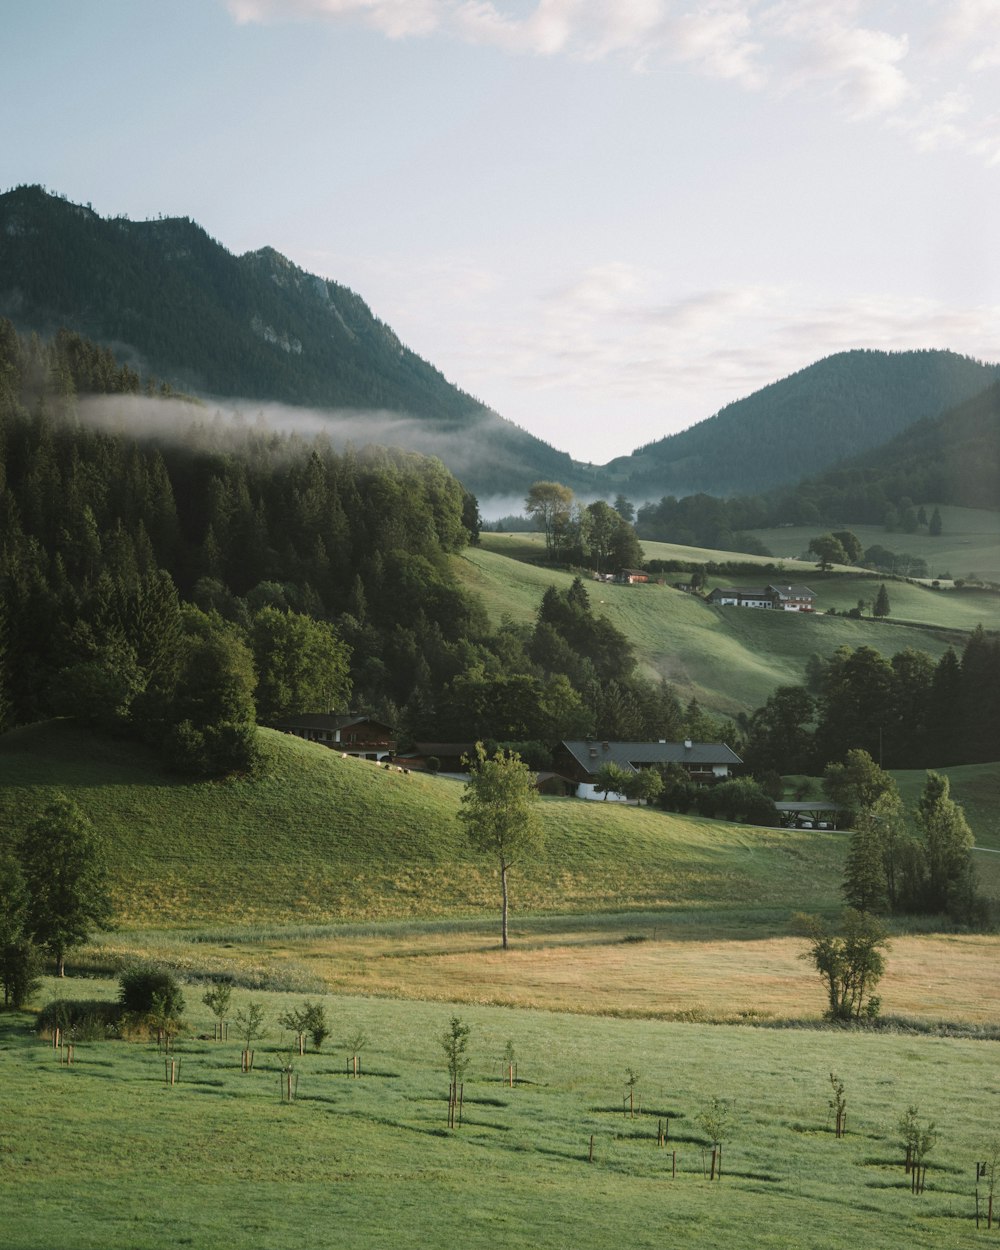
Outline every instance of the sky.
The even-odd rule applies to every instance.
[[[349,286],[415,351],[488,406],[580,460],[605,461],[710,416],[723,406],[834,352],[854,348],[944,348],[1000,362],[1000,0],[182,0],[7,0],[0,39],[0,189],[35,182],[106,215],[191,217],[234,254],[272,245],[303,268]]]

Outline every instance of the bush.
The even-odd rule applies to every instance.
[[[36,1020],[36,1032],[42,1035],[52,1033],[57,1026],[64,1034],[81,1041],[101,1040],[120,1037],[120,1023],[125,1010],[119,1003],[100,1000],[80,1000],[58,999],[49,1003],[40,1011]]]
[[[177,978],[169,971],[149,965],[137,964],[125,969],[119,977],[119,1002],[123,1010],[134,1016],[147,1016],[156,1008],[161,1009],[167,1017],[177,1019],[182,1015],[185,1005],[184,997]]]

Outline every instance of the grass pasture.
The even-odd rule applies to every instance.
[[[261,731],[267,762],[261,776],[206,783],[180,782],[134,744],[99,739],[63,721],[13,731],[0,740],[0,830],[24,828],[57,792],[72,798],[105,837],[118,914],[125,927],[283,924],[292,915],[301,923],[478,917],[498,909],[499,891],[494,862],[472,856],[457,816],[462,786],[453,780],[389,771],[287,735]],[[545,798],[540,806],[546,834],[544,847],[513,883],[515,912],[547,913],[701,908],[773,932],[775,913],[827,906],[836,893],[844,854],[843,834],[752,828],[614,804]]]
[[[194,1035],[178,1043],[181,1083],[167,1086],[163,1058],[149,1044],[81,1041],[72,1068],[27,1031],[27,1017],[0,1016],[0,1078],[5,1102],[19,1110],[0,1130],[0,1196],[5,1250],[151,1250],[179,1246],[289,1250],[300,1245],[546,1248],[680,1245],[696,1250],[732,1245],[789,1250],[877,1245],[883,1250],[974,1246],[988,1238],[975,1228],[974,1162],[984,1155],[996,1098],[996,1043],[968,1039],[676,1024],[477,1007],[459,1009],[471,1032],[461,1129],[446,1131],[446,1077],[439,1040],[452,1010],[440,1004],[343,997],[326,1001],[334,1031],[324,1053],[297,1059],[298,1097],[290,1106],[279,1101],[280,1039],[273,1020],[295,998],[261,993],[273,1035],[258,1046],[255,1072],[239,1073],[239,1044],[199,1040],[211,1022],[192,991],[188,1008]],[[911,1103],[939,1129],[923,1196],[912,1196],[895,1125]],[[721,1181],[707,1181],[701,1113],[715,1096],[732,1107]],[[848,1136],[836,1141],[827,1112],[831,1070],[846,1082]],[[347,1038],[359,1028],[367,1035],[361,1080],[346,1076]],[[519,1081],[513,1090],[500,1084],[498,1059],[508,1038],[516,1049]],[[622,1114],[627,1067],[638,1073],[636,1119]],[[669,1119],[669,1145],[657,1148],[658,1127]],[[107,984],[87,982],[87,995],[111,993]]]
[[[504,1007],[629,1018],[728,1023],[751,1021],[819,1022],[825,1005],[819,979],[802,956],[804,941],[788,935],[787,912],[776,918],[776,936],[749,934],[720,916],[665,912],[518,919],[512,927],[510,951],[501,951],[493,917],[462,924],[406,922],[369,926],[276,926],[246,930],[140,931],[100,936],[77,958],[76,965],[102,974],[138,954],[187,974],[231,976],[241,985]],[[992,935],[904,934],[893,937],[887,972],[878,989],[886,1016],[943,1024],[984,1026],[1000,1024],[1000,983],[995,975],[1000,939]]]
[[[858,536],[864,548],[877,544],[895,552],[904,552],[927,560],[929,575],[933,578],[949,573],[952,578],[966,578],[973,573],[977,579],[1000,582],[1000,512],[947,506],[940,507],[944,531],[937,537],[931,537],[924,531],[912,534],[886,531],[883,526],[861,525],[845,526]],[[834,527],[802,526],[752,531],[777,558],[803,555],[807,551],[809,540]],[[928,515],[933,511],[932,506],[927,506]]]
[[[901,603],[901,610],[918,614],[926,607],[926,625],[917,626],[825,615],[822,611],[809,615],[714,607],[691,595],[660,585],[623,586],[588,582],[592,606],[629,637],[647,674],[666,677],[685,701],[694,695],[707,708],[732,715],[762,705],[777,686],[804,681],[807,663],[812,654],[829,655],[839,646],[871,645],[887,656],[911,646],[924,650],[937,659],[956,638],[955,630],[974,627],[987,607],[997,616],[1000,600],[987,596],[988,603],[966,612],[965,598],[913,587],[901,588],[916,598]],[[532,535],[484,535],[484,548],[468,550],[454,560],[462,584],[480,594],[495,624],[506,616],[521,623],[532,623],[546,587],[569,588],[573,575],[508,556],[543,548],[531,543]],[[837,579],[816,580],[821,606],[853,607],[859,597],[872,597],[878,583],[847,576],[843,587]],[[826,605],[827,593],[837,600]]]

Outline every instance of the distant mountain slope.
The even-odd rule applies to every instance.
[[[655,442],[612,462],[598,473],[607,489],[621,490],[636,500],[704,493],[749,495],[816,474],[833,464],[886,442],[917,421],[934,417],[977,395],[1000,377],[1000,369],[944,350],[894,353],[857,350],[831,356],[722,409],[718,414],[680,433]]]
[[[523,491],[536,478],[573,479],[571,458],[525,432],[451,384],[434,367],[406,348],[354,292],[336,283],[305,272],[269,247],[236,258],[188,218],[134,222],[124,218],[104,220],[91,210],[34,187],[21,187],[0,196],[0,312],[22,329],[49,335],[64,325],[116,350],[118,355],[188,391],[209,395],[347,410],[353,442],[386,441],[440,457],[476,492]]]
[[[1000,509],[1000,381],[945,414],[917,422],[880,447],[851,459],[799,485],[796,495],[814,501],[822,516],[876,522],[883,520],[887,502],[897,506],[904,497],[916,503],[950,504],[970,508]]]

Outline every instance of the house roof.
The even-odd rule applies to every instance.
[[[749,598],[770,598],[770,588],[760,587],[719,587],[712,591],[711,595],[727,596]]]
[[[815,599],[817,594],[805,585],[775,584],[769,584],[765,587],[718,587],[709,594],[710,599],[713,595],[731,597],[754,598],[772,598],[777,595],[780,599]]]
[[[727,744],[694,742],[689,748],[684,742],[655,742],[576,740],[564,740],[561,745],[566,748],[585,771],[594,772],[604,764],[612,762],[627,770],[637,771],[638,767],[672,762],[705,766],[720,765],[739,765],[743,761]]]
[[[783,598],[793,598],[797,599],[808,598],[816,598],[816,594],[808,586],[802,585],[784,585],[770,584],[767,589]]]
[[[366,724],[393,733],[393,727],[371,717],[355,714],[337,714],[306,713],[283,718],[275,722],[275,728],[282,729],[296,728],[333,731],[340,730],[356,725]]]
[[[841,806],[833,802],[822,800],[789,802],[782,801],[775,802],[775,808],[779,811],[789,813],[812,812],[838,812],[843,810]]]

